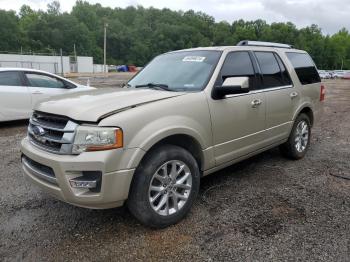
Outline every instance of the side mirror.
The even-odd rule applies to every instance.
[[[247,77],[227,77],[224,81],[222,85],[223,86],[216,86],[213,88],[213,92],[212,94],[214,99],[221,99],[225,97],[227,95],[233,94],[248,93],[249,91],[249,78]]]

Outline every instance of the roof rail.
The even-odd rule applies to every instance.
[[[292,47],[292,45],[277,43],[269,42],[257,41],[243,40],[238,43],[237,46],[258,46],[271,47],[282,48],[286,48],[291,49]]]

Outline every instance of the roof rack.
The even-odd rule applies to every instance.
[[[292,47],[292,45],[277,43],[269,42],[257,41],[243,40],[238,43],[237,46],[260,46],[269,47],[286,48],[291,49]]]

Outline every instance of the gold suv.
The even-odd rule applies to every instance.
[[[22,142],[22,165],[27,178],[57,198],[74,205],[90,208],[111,208],[126,204],[134,216],[146,225],[153,227],[163,227],[176,223],[188,213],[199,190],[201,177],[276,146],[280,146],[281,152],[292,159],[300,159],[305,155],[310,144],[311,129],[320,110],[325,92],[316,68],[310,56],[304,51],[293,49],[290,45],[262,42],[242,41],[236,46],[197,48],[171,52],[157,56],[123,88],[94,90],[51,98],[37,105],[30,120],[28,135]]]

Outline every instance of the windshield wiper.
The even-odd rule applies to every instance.
[[[174,91],[170,89],[169,89],[168,85],[164,84],[149,83],[147,84],[136,85],[135,88],[139,88],[146,87],[159,90]]]

